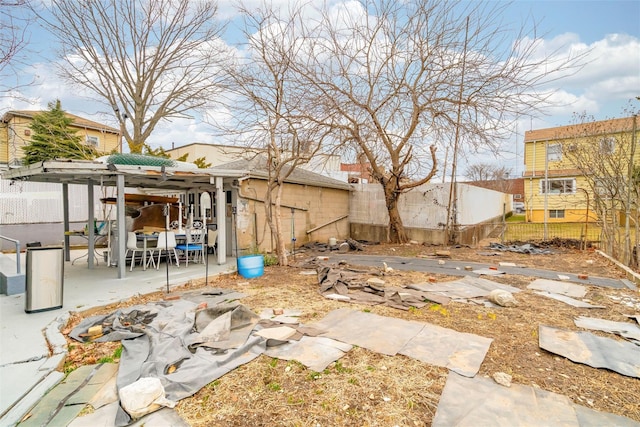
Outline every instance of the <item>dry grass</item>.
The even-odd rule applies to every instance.
[[[234,275],[214,279],[212,286],[229,288],[248,294],[241,302],[259,314],[263,309],[277,307],[302,310],[301,322],[308,324],[320,319],[330,311],[347,306],[355,310],[365,310],[380,315],[425,322],[494,339],[478,375],[488,376],[500,371],[512,375],[515,383],[534,386],[566,395],[578,404],[640,420],[640,408],[636,399],[640,394],[640,381],[609,371],[578,364],[540,349],[538,345],[538,325],[542,324],[576,330],[572,320],[579,315],[622,321],[632,310],[613,301],[608,296],[629,296],[639,299],[638,294],[628,290],[615,290],[590,287],[587,298],[608,308],[601,310],[578,309],[537,295],[524,288],[533,278],[506,276],[491,279],[518,287],[524,291],[515,295],[520,305],[513,308],[492,309],[468,304],[452,303],[445,306],[433,305],[405,311],[379,306],[348,305],[319,296],[315,276],[301,275],[301,270],[293,268],[267,267],[262,277],[248,281]],[[190,424],[196,426],[262,425],[275,426],[327,426],[342,425],[365,426],[422,426],[431,424],[448,371],[402,356],[385,356],[356,347],[322,373],[313,372],[296,362],[283,361],[263,356],[225,375],[178,404],[177,411]],[[525,260],[543,269],[542,260],[562,267],[561,272],[582,272],[592,268],[602,276],[616,277],[620,274],[613,266],[589,253],[567,252],[560,257],[544,258],[505,253],[499,260],[526,264]],[[425,281],[425,274],[413,272],[395,272],[383,277],[390,284],[406,284]],[[430,253],[433,248],[384,246],[370,250],[398,255],[410,250],[413,255]],[[482,261],[473,249],[462,248],[452,251],[452,258]],[[161,298],[162,293],[147,297],[138,297],[134,303]],[[100,357],[92,347],[88,357]],[[197,288],[201,283],[194,283],[185,288]],[[105,313],[113,311],[113,307],[104,308]],[[452,279],[436,275],[439,280]],[[81,356],[75,362],[83,363]]]

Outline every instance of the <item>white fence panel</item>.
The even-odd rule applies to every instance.
[[[54,223],[63,221],[63,211],[62,184],[12,181],[0,178],[0,224],[8,225],[19,224]],[[69,185],[69,222],[88,222],[87,203],[88,198],[87,187],[83,185]],[[112,189],[108,188],[103,189],[99,186],[94,186],[94,217],[100,219],[107,217],[110,207],[104,207],[99,199],[110,193],[114,193]]]
[[[497,191],[466,184],[458,184],[458,223],[462,225],[472,225],[481,223],[494,218],[499,217],[503,214],[503,204],[507,203],[506,207],[507,211],[511,210],[511,195]]]

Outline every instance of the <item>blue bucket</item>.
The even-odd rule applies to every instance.
[[[264,255],[249,255],[237,258],[237,268],[240,275],[247,279],[259,277],[263,275],[264,269]]]

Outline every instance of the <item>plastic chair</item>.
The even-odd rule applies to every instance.
[[[167,262],[171,263],[171,252],[172,250],[176,262],[176,266],[179,267],[179,263],[178,256],[176,250],[176,243],[175,232],[171,231],[165,232],[163,231],[159,233],[158,238],[157,245],[155,249],[158,250],[158,258],[156,264],[156,269],[159,269],[160,257],[163,251],[165,251],[167,258]]]
[[[208,231],[207,229],[207,249],[209,253],[211,253],[216,254],[216,250],[218,231],[209,229]],[[209,252],[209,249],[211,249],[211,252]]]
[[[201,229],[186,229],[186,243],[177,245],[176,249],[183,251],[185,254],[186,261],[185,262],[188,267],[189,258],[189,254],[193,252],[193,262],[197,262],[198,258],[198,254],[204,258],[204,239],[205,231]]]
[[[143,253],[143,260],[145,255],[145,247],[139,247],[136,233],[132,232],[128,232],[127,245],[127,250],[125,254],[125,259],[131,250],[132,254],[131,259],[130,271],[132,271],[135,261],[136,256],[136,252],[140,252]],[[155,262],[153,259],[153,251],[149,249],[146,249],[146,252],[149,253],[149,259],[148,263],[152,263],[155,267]]]

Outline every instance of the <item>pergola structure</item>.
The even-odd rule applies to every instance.
[[[62,184],[63,199],[66,261],[69,259],[69,215],[68,184],[86,185],[88,198],[88,217],[90,221],[94,216],[94,185],[116,187],[116,218],[118,251],[117,264],[118,278],[124,278],[126,269],[125,263],[126,247],[125,210],[125,187],[135,188],[174,191],[179,192],[191,190],[208,191],[214,190],[218,201],[225,201],[224,189],[225,179],[228,184],[244,175],[247,171],[198,169],[179,167],[108,164],[96,161],[66,160],[52,160],[38,163],[24,167],[3,171],[2,177],[10,180],[58,183]],[[218,219],[218,232],[220,236],[226,236],[225,211],[225,204],[218,202],[216,206],[216,215]],[[88,237],[88,268],[93,268],[94,260],[95,230],[90,225],[87,229]],[[220,237],[218,241],[217,260],[218,264],[226,264],[226,239]]]

